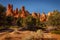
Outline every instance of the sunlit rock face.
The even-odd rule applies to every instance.
[[[40,21],[42,22],[46,21],[47,18],[45,13],[42,13],[40,17]]]
[[[53,15],[53,12],[48,12],[47,16],[49,16]]]
[[[13,11],[13,5],[9,4],[8,3],[6,14],[6,16],[12,16],[13,14],[12,15]]]
[[[16,18],[20,17],[19,16],[18,12],[18,8],[17,7],[15,11],[14,9],[13,16]]]
[[[12,17],[18,18],[19,14],[18,13],[18,8],[15,8],[17,9],[13,11],[13,5],[9,4],[8,4],[6,12],[6,16],[14,16]]]
[[[33,12],[32,11],[32,16],[33,18],[37,18],[37,13]]]
[[[20,16],[20,17],[25,18],[26,17],[26,13],[25,8],[23,5],[21,9],[22,12]]]
[[[9,4],[8,4],[6,12],[6,16],[12,16],[16,18],[20,17],[24,18],[28,16],[29,14],[29,12],[25,10],[25,8],[26,7],[22,6],[21,11],[21,13],[18,13],[18,9],[17,7],[14,11],[13,9],[13,5]]]
[[[27,10],[26,12],[26,16],[29,16],[30,14]]]
[[[6,12],[6,16],[14,16],[12,17],[16,18],[20,17],[25,18],[31,14],[27,11],[26,11],[24,6],[22,6],[21,11],[21,13],[18,12],[18,8],[17,7],[14,11],[13,9],[13,5],[9,4],[8,4]],[[45,15],[47,14],[43,13],[40,15],[40,13],[31,12],[33,13],[30,15],[34,18],[39,18],[41,22],[47,21],[46,20],[48,15],[49,16],[53,14],[52,12],[49,12],[47,16]]]

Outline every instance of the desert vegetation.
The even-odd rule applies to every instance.
[[[18,18],[16,18],[12,16],[6,16],[6,7],[3,6],[3,5],[0,4],[0,33],[2,33],[3,32],[3,35],[5,35],[6,38],[2,40],[17,40],[17,39],[20,40],[21,39],[21,40],[46,40],[42,38],[46,36],[44,36],[45,33],[53,33],[53,34],[60,34],[60,12],[56,10],[53,11],[52,15],[49,16],[47,15],[46,17],[47,17],[47,21],[44,21],[44,22],[40,21],[40,18],[39,17],[35,18],[30,13],[29,16],[27,16],[28,17],[22,18],[22,17],[18,17]],[[25,36],[27,35],[30,35],[26,37],[23,36],[24,38],[22,38],[22,39],[21,38],[18,38],[18,36],[21,37],[21,35],[25,34]],[[9,37],[13,35],[13,36],[17,36],[17,37],[13,38],[12,37]],[[19,13],[21,13],[21,10],[19,10]],[[27,33],[23,33],[27,31]],[[27,13],[29,13],[28,11]],[[7,33],[5,34],[5,32]],[[29,34],[29,32],[31,33]],[[0,34],[1,36],[2,34]],[[28,32],[28,31],[30,31]],[[11,35],[9,36],[9,35]],[[15,35],[14,35],[15,34]],[[18,34],[19,34],[19,35]],[[18,36],[17,36],[18,35]],[[19,35],[20,35],[20,36]],[[50,38],[50,37],[49,38]],[[55,39],[54,40],[55,40]]]

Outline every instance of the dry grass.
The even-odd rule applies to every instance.
[[[43,40],[43,39],[41,39],[43,37],[43,38],[58,38],[58,40],[60,39],[60,35],[56,35],[56,34],[55,35],[50,33],[43,33],[41,30],[39,30],[37,32],[33,32],[33,31],[13,31],[14,32],[8,33],[8,32],[0,33],[0,40]],[[49,35],[47,36],[47,35]],[[46,39],[46,40],[48,40]],[[51,36],[52,35],[52,36]],[[59,37],[59,38],[58,37]],[[44,40],[45,40],[45,39]],[[54,39],[55,40],[55,39]]]

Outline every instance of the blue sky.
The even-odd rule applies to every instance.
[[[25,6],[26,10],[28,10],[30,13],[35,12],[42,13],[43,12],[47,13],[53,11],[53,10],[57,10],[60,11],[60,0],[0,0],[0,3],[5,6],[6,6],[10,3],[11,4],[13,4],[13,8],[16,9],[16,8],[21,9],[22,6]]]

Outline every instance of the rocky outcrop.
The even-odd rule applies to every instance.
[[[33,18],[37,18],[37,13],[33,12],[32,11],[32,16]]]
[[[22,6],[21,10],[21,14],[20,17],[24,18],[28,16],[29,14],[29,12],[25,10],[25,8],[26,7]]]
[[[13,11],[13,5],[9,4],[8,4],[6,12],[6,16],[12,16],[13,14],[12,15]]]
[[[24,6],[22,6],[22,7],[20,11],[21,11],[19,14],[18,9],[17,7],[14,11],[13,9],[13,5],[9,4],[8,4],[6,12],[6,16],[12,16],[16,18],[20,17],[24,18],[28,16],[29,15],[30,15],[30,14],[27,10],[26,11]],[[42,13],[40,16],[40,13],[36,13],[34,12],[31,14],[34,19],[35,18],[39,18],[41,22],[42,20],[42,22],[46,21],[47,18],[45,13]],[[47,16],[53,15],[51,14],[53,13],[48,13],[48,15]]]
[[[20,17],[19,16],[18,12],[18,8],[17,7],[15,11],[14,9],[13,16],[16,18]]]
[[[23,18],[27,17],[26,16],[25,8],[26,7],[22,6],[21,11],[22,11],[21,16]]]
[[[40,21],[42,22],[46,21],[47,18],[45,13],[42,13],[40,17]]]
[[[48,12],[47,16],[49,16],[53,15],[53,12]]]

